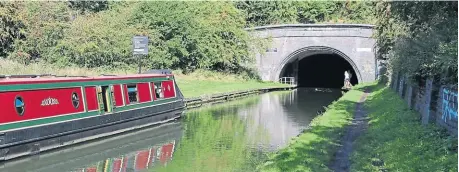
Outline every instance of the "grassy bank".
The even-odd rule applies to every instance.
[[[193,97],[205,95],[243,90],[256,89],[261,88],[276,87],[285,86],[287,85],[277,83],[269,82],[262,82],[254,80],[248,80],[244,79],[239,76],[205,71],[198,71],[187,75],[179,74],[176,76],[178,85],[183,93],[185,97]]]
[[[393,91],[388,88],[380,87],[374,90],[365,103],[365,107],[369,114],[369,127],[365,135],[363,135],[356,141],[354,153],[351,158],[352,162],[351,171],[379,171],[383,169],[390,171],[458,171],[458,165],[457,138],[451,138],[441,129],[433,124],[430,126],[422,126],[419,113],[408,109],[407,104]]]
[[[338,147],[339,140],[344,133],[346,127],[352,118],[353,113],[355,109],[355,105],[359,100],[363,92],[357,89],[348,92],[335,102],[330,105],[325,113],[315,118],[310,124],[311,128],[292,140],[287,147],[283,148],[274,154],[270,155],[269,160],[258,169],[261,171],[330,171],[327,167],[328,164],[332,159]],[[363,86],[356,86],[359,88]]]
[[[177,83],[179,86],[185,97],[194,97],[203,95],[252,89],[274,87],[285,86],[287,85],[270,82],[262,82],[254,80],[246,79],[244,77],[232,74],[219,73],[215,72],[197,70],[199,71],[185,75],[180,73],[182,71],[174,71]],[[34,63],[27,65],[20,64],[10,60],[0,59],[0,74],[46,74],[69,75],[76,75],[97,76],[101,74],[114,74],[118,75],[133,74],[138,71],[135,69],[119,69],[115,70],[99,68],[95,68],[87,69],[89,68],[69,67],[61,68],[51,65],[43,63]]]

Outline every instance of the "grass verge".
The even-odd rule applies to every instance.
[[[174,71],[177,83],[184,96],[188,98],[209,94],[213,94],[226,92],[239,91],[253,89],[288,86],[288,85],[271,82],[263,82],[244,78],[238,75],[198,70],[193,73],[185,75],[180,71]],[[113,74],[120,75],[133,74],[138,71],[135,69],[115,69],[117,70],[99,68],[95,69],[72,67],[61,68],[45,63],[34,63],[27,65],[21,64],[10,60],[0,59],[0,74],[46,74],[69,75],[79,76],[83,75],[90,76],[97,76],[101,74]]]
[[[360,88],[367,85],[357,85],[354,89],[349,91],[338,100],[329,105],[325,113],[317,117],[311,122],[309,130],[306,130],[296,138],[292,139],[288,146],[279,150],[278,152],[269,155],[269,160],[258,168],[261,171],[330,171],[327,166],[328,166],[338,148],[340,138],[344,135],[346,127],[352,119],[356,104],[359,100],[363,93]]]
[[[409,109],[406,103],[393,91],[386,87],[378,86],[369,96],[364,105],[370,118],[369,127],[366,133],[358,138],[354,146],[355,149],[351,157],[352,166],[350,171],[450,171],[458,171],[458,162],[457,139],[450,136],[442,129],[434,124],[427,126],[421,124],[419,113]]]
[[[187,98],[213,94],[220,93],[247,90],[251,89],[268,88],[286,86],[288,85],[270,82],[261,82],[249,80],[230,81],[214,80],[189,80],[177,77],[177,83],[183,94]]]

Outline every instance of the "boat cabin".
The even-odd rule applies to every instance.
[[[24,75],[0,76],[0,103],[2,118],[0,118],[0,131],[11,130],[72,120],[91,117],[99,115],[104,115],[157,105],[167,103],[177,99],[174,78],[172,74],[136,74],[124,76],[103,76],[91,77],[83,76],[63,77],[51,75]]]

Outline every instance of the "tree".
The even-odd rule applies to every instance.
[[[4,2],[0,2],[0,57],[6,57],[8,53],[9,53],[14,50],[14,41],[17,39],[23,39],[25,38],[24,31],[25,26],[24,22],[20,19],[20,17],[18,13],[18,5],[13,3]]]
[[[392,2],[379,2],[377,5],[376,16],[378,16],[375,35],[377,40],[379,58],[383,59],[388,58],[393,71],[406,74],[414,80],[418,82],[430,77],[441,78],[439,84],[452,84],[457,85],[457,15],[457,2],[449,1],[419,1],[409,2],[396,1]]]
[[[244,12],[247,24],[246,26],[259,26],[275,24],[296,23],[298,17],[297,13],[297,9],[294,2],[284,1],[239,1],[235,3],[236,7]]]
[[[63,37],[65,28],[67,28],[70,16],[68,7],[62,2],[21,2],[21,8],[18,12],[18,15],[23,17],[24,28],[23,29],[23,39],[16,39],[14,44],[15,46],[14,52],[9,53],[8,57],[14,59],[27,63],[34,59],[52,56],[49,50],[55,46]]]

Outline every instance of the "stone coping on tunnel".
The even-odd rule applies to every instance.
[[[315,27],[320,28],[318,27],[325,28],[362,28],[373,29],[375,25],[365,24],[283,24],[279,25],[276,25],[260,26],[248,28],[246,28],[244,29],[248,31],[253,30],[263,30],[270,29],[289,28],[296,28],[294,27],[300,28]]]

